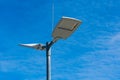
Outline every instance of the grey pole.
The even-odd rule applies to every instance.
[[[46,80],[51,80],[51,50],[50,49],[51,45],[47,42],[46,43]]]

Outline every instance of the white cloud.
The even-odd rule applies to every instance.
[[[6,60],[8,59],[4,60],[0,60],[0,71],[3,72],[11,72],[18,71],[26,74],[30,73],[28,74],[40,73],[44,70],[45,62],[43,57],[36,56],[32,56],[34,57],[23,59],[25,60],[10,60],[12,59],[8,60],[10,59]]]
[[[78,75],[80,79],[83,78],[84,80],[88,80],[90,79],[95,80],[93,79],[102,80],[118,80],[120,72],[119,68],[120,66],[120,62],[119,64],[120,60],[120,33],[118,32],[115,33],[117,34],[109,35],[103,35],[105,36],[101,35],[99,38],[99,39],[94,40],[93,43],[94,48],[97,48],[98,46],[99,49],[91,51],[92,52],[89,52],[82,56],[80,56],[78,60],[80,61],[84,61],[86,63],[79,64],[84,67],[78,69],[79,71],[78,70]]]
[[[120,43],[120,32],[117,33],[111,37],[110,43],[112,44],[116,44],[115,45]]]

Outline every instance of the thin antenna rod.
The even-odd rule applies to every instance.
[[[52,0],[52,30],[53,32],[54,22],[54,0]]]

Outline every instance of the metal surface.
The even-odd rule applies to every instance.
[[[46,80],[51,80],[51,52],[49,43],[47,41],[46,46]]]
[[[45,50],[45,46],[42,44],[36,43],[32,43],[34,44],[20,44],[20,46],[28,47],[29,48],[33,48],[39,50]]]
[[[46,49],[46,80],[51,80],[51,47],[54,43],[52,40],[49,44],[49,42],[46,42],[46,47],[45,45]]]

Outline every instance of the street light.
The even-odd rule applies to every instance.
[[[61,19],[53,31],[52,35],[53,39],[52,41],[48,42],[47,41],[45,45],[37,43],[31,44],[19,44],[22,46],[32,48],[39,50],[45,50],[46,52],[46,80],[51,80],[51,63],[50,58],[51,54],[50,49],[53,44],[58,40],[61,39],[65,39],[69,37],[78,27],[81,23],[81,21],[74,18],[66,17],[62,17]]]

